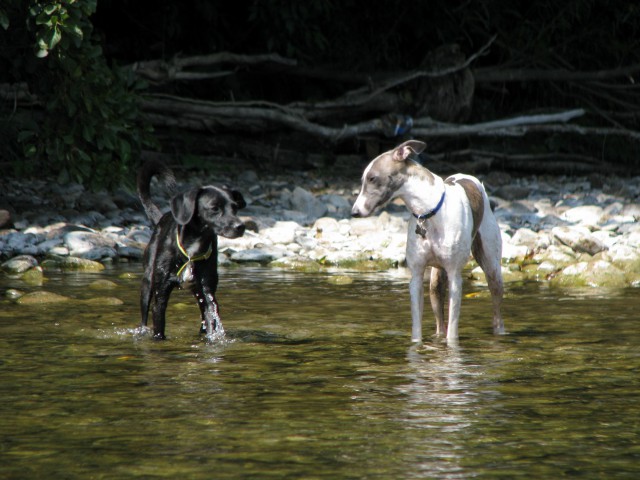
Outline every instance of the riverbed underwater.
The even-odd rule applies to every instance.
[[[29,287],[0,275],[0,293],[10,288],[51,291],[75,300],[38,306],[19,305],[3,296],[0,304],[0,478],[164,479],[330,479],[607,478],[638,478],[640,471],[640,300],[637,289],[559,289],[540,283],[508,284],[503,311],[508,336],[493,336],[491,329],[491,305],[486,287],[465,283],[458,346],[433,337],[433,318],[426,299],[423,345],[411,344],[408,280],[400,271],[300,273],[260,267],[222,268],[218,296],[226,337],[210,343],[198,334],[199,318],[196,304],[185,292],[175,291],[169,306],[166,341],[158,342],[138,329],[140,265],[116,265],[98,274],[50,272],[43,287]],[[103,296],[120,298],[122,305],[93,305],[82,300]],[[106,290],[88,288],[97,278],[114,282]]]

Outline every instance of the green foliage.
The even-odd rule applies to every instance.
[[[71,43],[77,48],[81,48],[85,30],[90,32],[91,26],[88,17],[96,11],[97,0],[63,0],[59,1],[36,1],[31,4],[29,10],[29,21],[35,24],[35,34],[36,56],[40,58],[45,57],[62,41],[60,51],[68,51]]]
[[[128,71],[108,67],[101,48],[92,35],[93,27],[88,17],[96,10],[97,0],[31,1],[27,11],[13,11],[15,20],[0,10],[0,25],[8,24],[8,35],[14,26],[26,21],[26,36],[33,46],[33,54],[38,60],[34,62],[13,62],[15,79],[28,82],[30,92],[36,95],[44,111],[32,118],[18,122],[17,142],[22,146],[26,161],[13,161],[14,173],[24,175],[56,174],[59,181],[76,181],[94,188],[112,188],[131,178],[130,171],[136,162],[140,150],[153,142],[149,127],[142,124],[139,117],[136,91],[143,86]],[[19,18],[21,13],[27,17]]]
[[[0,27],[2,27],[6,31],[9,27],[9,19],[5,11],[1,9],[0,10]]]

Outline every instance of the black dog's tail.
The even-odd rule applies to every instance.
[[[175,191],[175,178],[170,168],[157,161],[147,161],[140,169],[137,176],[137,185],[138,195],[143,206],[146,214],[154,225],[158,223],[163,215],[159,208],[154,204],[151,198],[150,185],[152,177],[159,176],[161,180],[170,191]]]

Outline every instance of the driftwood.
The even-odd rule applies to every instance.
[[[426,139],[462,139],[467,142],[473,139],[518,137],[530,134],[554,134],[609,137],[613,136],[636,142],[640,140],[640,132],[636,128],[640,119],[639,85],[633,83],[633,75],[640,73],[640,64],[587,72],[558,69],[539,70],[527,69],[473,68],[476,61],[488,52],[497,37],[492,37],[477,51],[466,57],[454,48],[441,50],[413,71],[377,74],[338,72],[299,66],[296,61],[276,54],[244,55],[223,52],[207,55],[137,62],[126,67],[153,84],[160,92],[164,84],[177,81],[199,81],[231,76],[250,67],[256,78],[277,72],[279,76],[299,81],[309,78],[322,79],[331,84],[334,92],[339,85],[350,89],[332,99],[319,97],[317,101],[299,100],[284,104],[259,99],[248,102],[218,102],[160,94],[144,94],[140,101],[141,115],[157,128],[169,127],[198,132],[224,132],[237,136],[253,133],[286,133],[321,141],[330,147],[351,139],[380,137],[400,140],[409,136]],[[477,85],[502,84],[527,81],[548,82],[577,108],[561,109],[548,108],[543,113],[527,114],[483,122],[465,123]],[[481,164],[487,158],[512,167],[529,164],[552,169],[550,158],[475,152],[470,157]],[[25,84],[0,86],[0,100],[14,109],[38,104],[37,96],[31,94]],[[556,161],[576,170],[585,171],[597,165],[583,157],[553,154]],[[259,145],[248,155],[262,156]],[[298,159],[296,152],[286,153],[286,158]]]
[[[398,126],[405,118],[401,116],[385,116],[342,126],[329,126],[309,121],[302,108],[282,106],[263,102],[241,103],[190,101],[176,97],[156,96],[143,101],[142,106],[149,120],[157,126],[180,127],[203,131],[212,131],[218,128],[235,129],[245,131],[261,131],[285,128],[304,133],[334,143],[365,134],[381,134],[389,137],[394,135]],[[604,127],[590,127],[564,123],[586,115],[585,109],[576,109],[566,111],[546,114],[528,115],[474,124],[444,124],[425,117],[412,120],[414,127],[410,130],[412,135],[419,138],[480,136],[520,136],[533,131],[604,135],[619,135],[640,140],[640,132]],[[409,128],[405,126],[407,133]]]
[[[489,68],[482,68],[474,70],[475,79],[477,83],[494,83],[539,81],[570,82],[598,81],[624,77],[631,77],[636,74],[640,73],[640,64],[634,64],[629,66],[613,69],[608,69],[592,71],[573,71],[565,69],[511,69]]]
[[[226,52],[215,53],[215,54],[186,57],[175,57],[171,61],[157,60],[137,62],[124,68],[129,68],[139,76],[154,83],[163,83],[178,80],[202,80],[222,77],[232,75],[236,69],[242,66],[265,64],[278,64],[286,66],[295,66],[297,61],[282,57],[276,54],[252,55],[243,55]],[[185,71],[185,69],[217,66],[221,64],[230,64],[235,65],[235,69],[209,72],[205,71]]]
[[[445,171],[456,172],[461,170],[470,173],[495,169],[541,174],[583,174],[608,172],[613,173],[626,173],[625,167],[605,162],[600,158],[582,154],[564,153],[525,154],[498,152],[490,150],[472,149],[464,149],[441,153],[433,153],[428,155],[428,163],[439,171]]]
[[[580,108],[526,115],[472,124],[460,123],[470,107],[470,98],[449,101],[444,110],[433,104],[427,106],[408,103],[407,98],[417,101],[444,101],[445,93],[429,97],[430,89],[439,88],[471,68],[476,60],[487,53],[496,39],[495,35],[469,57],[458,57],[446,50],[444,63],[429,63],[411,72],[373,75],[312,70],[298,66],[294,60],[275,55],[238,55],[225,52],[193,57],[177,57],[168,62],[159,60],[135,63],[129,67],[139,75],[158,83],[180,80],[192,80],[231,75],[239,69],[250,66],[266,74],[276,71],[281,75],[305,76],[361,85],[335,98],[323,99],[315,102],[297,101],[285,104],[264,101],[242,102],[212,102],[165,95],[146,95],[141,104],[145,117],[157,127],[176,127],[199,131],[270,132],[276,130],[296,132],[334,144],[356,137],[375,135],[389,137],[405,134],[424,138],[515,137],[535,133],[552,133],[576,135],[616,136],[636,141],[640,139],[640,132],[621,123],[635,123],[640,107],[634,100],[638,90],[632,85],[609,83],[613,79],[624,79],[640,72],[640,64],[606,70],[583,72],[560,69],[547,70],[483,68],[473,70],[472,81],[478,84],[533,81],[571,82],[577,87],[570,91]],[[455,86],[454,91],[464,91],[464,95],[473,94],[473,82],[470,87]],[[599,107],[599,101],[619,107],[617,111]],[[458,81],[469,82],[469,77],[461,76]]]

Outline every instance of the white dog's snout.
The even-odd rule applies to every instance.
[[[354,217],[358,217],[365,216],[364,212],[363,214],[365,200],[363,195],[361,193],[357,198],[353,206],[351,211],[351,215]]]

